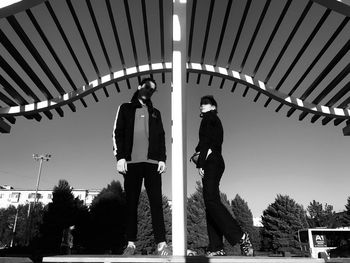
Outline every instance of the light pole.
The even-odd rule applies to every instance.
[[[27,235],[27,242],[26,240],[27,245],[28,245],[31,239],[31,232],[33,216],[32,216],[36,206],[38,199],[38,191],[40,180],[41,172],[42,168],[42,164],[44,160],[47,161],[49,161],[51,157],[51,154],[40,155],[38,154],[33,154],[33,159],[37,161],[40,161],[38,174],[37,177],[37,181],[36,186],[34,203],[33,207],[33,211],[32,212],[31,209],[31,202],[29,202],[28,215],[29,218],[26,231],[27,232],[26,237]]]
[[[38,200],[38,194],[37,194],[39,186],[40,179],[42,167],[42,163],[45,159],[45,161],[49,161],[51,157],[51,154],[47,154],[43,155],[33,154],[33,156],[34,160],[39,161],[40,161],[39,169],[37,179],[35,195],[34,203],[34,207],[35,207]]]

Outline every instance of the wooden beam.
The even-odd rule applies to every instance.
[[[311,0],[321,5],[334,11],[344,15],[348,17],[350,17],[350,1],[348,0]]]
[[[173,3],[173,40],[172,81],[171,104],[172,132],[171,134],[172,138],[172,234],[173,256],[186,256],[187,242],[186,235],[187,231],[186,222],[187,218],[186,213],[187,183],[187,174],[186,127],[186,55],[187,50],[186,45],[186,0],[175,0]]]
[[[0,120],[0,133],[10,133],[11,127],[11,126],[1,119]]]
[[[348,125],[343,128],[343,135],[345,136],[349,136],[350,134],[350,122],[348,121],[345,123]]]

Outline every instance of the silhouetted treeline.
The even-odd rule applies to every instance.
[[[125,194],[119,181],[113,181],[103,189],[95,198],[89,208],[73,195],[72,188],[66,180],[60,180],[53,190],[53,201],[44,207],[41,203],[15,207],[11,206],[5,209],[0,209],[0,247],[13,247],[0,250],[0,255],[13,252],[20,255],[20,251],[37,255],[44,255],[66,253],[62,248],[65,231],[72,226],[73,246],[70,253],[111,254],[120,254],[126,244],[125,233]],[[299,248],[297,236],[297,230],[309,227],[327,227],[332,228],[346,226],[350,226],[350,196],[347,200],[344,211],[340,213],[334,213],[332,205],[327,204],[323,205],[317,201],[313,200],[306,209],[289,196],[279,194],[273,203],[264,210],[261,219],[262,227],[254,227],[253,222],[253,216],[247,202],[237,194],[233,200],[228,200],[226,194],[221,194],[222,201],[244,230],[250,234],[255,250],[267,251],[275,253],[287,252],[298,253]],[[188,248],[195,250],[200,254],[204,253],[208,243],[206,230],[205,209],[203,200],[201,183],[197,182],[196,191],[188,198],[187,209],[187,236]],[[147,194],[143,191],[140,196],[138,215],[139,224],[138,229],[137,254],[153,254],[155,247],[149,206]],[[163,202],[167,241],[171,243],[171,204],[164,195]],[[240,255],[239,247],[232,247],[225,241],[225,248],[229,255]]]

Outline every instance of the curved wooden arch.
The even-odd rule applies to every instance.
[[[30,114],[47,111],[63,106],[80,99],[95,92],[96,91],[105,87],[111,84],[132,78],[144,75],[171,72],[171,63],[157,63],[149,65],[144,65],[136,67],[128,68],[124,70],[117,71],[90,82],[88,86],[84,86],[74,91],[69,92],[50,100],[40,101],[40,102],[17,106],[8,107],[0,108],[0,117],[16,116],[20,116]]]
[[[318,105],[304,101],[296,97],[290,96],[284,93],[267,86],[261,81],[239,72],[220,67],[214,67],[211,65],[204,65],[196,63],[190,63],[188,66],[188,72],[193,73],[201,74],[205,74],[221,78],[239,83],[251,88],[259,92],[264,94],[270,98],[296,109],[317,115],[334,118],[341,119],[350,119],[350,110],[346,109]]]
[[[149,65],[143,65],[138,67],[134,67],[119,71],[104,76],[91,82],[86,86],[53,99],[19,106],[0,108],[0,117],[16,116],[36,113],[46,111],[69,104],[111,84],[132,78],[150,74],[165,73],[171,73],[172,63],[156,63]],[[202,74],[220,78],[239,83],[266,95],[270,98],[296,109],[309,113],[321,116],[340,119],[350,119],[350,110],[346,109],[318,105],[304,101],[296,97],[290,96],[286,94],[267,86],[261,81],[239,72],[220,67],[196,63],[187,63],[187,70],[189,73]]]

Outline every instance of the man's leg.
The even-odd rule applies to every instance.
[[[140,194],[142,185],[142,173],[140,168],[140,164],[128,164],[128,172],[124,176],[124,189],[126,194],[127,210],[127,218],[126,235],[128,241],[136,241],[137,237],[137,211],[139,199]]]
[[[145,185],[150,204],[152,220],[152,224],[155,237],[156,244],[166,241],[165,232],[164,219],[162,201],[162,186],[161,175],[157,171],[157,165],[153,164],[145,163],[143,171],[144,171]]]

